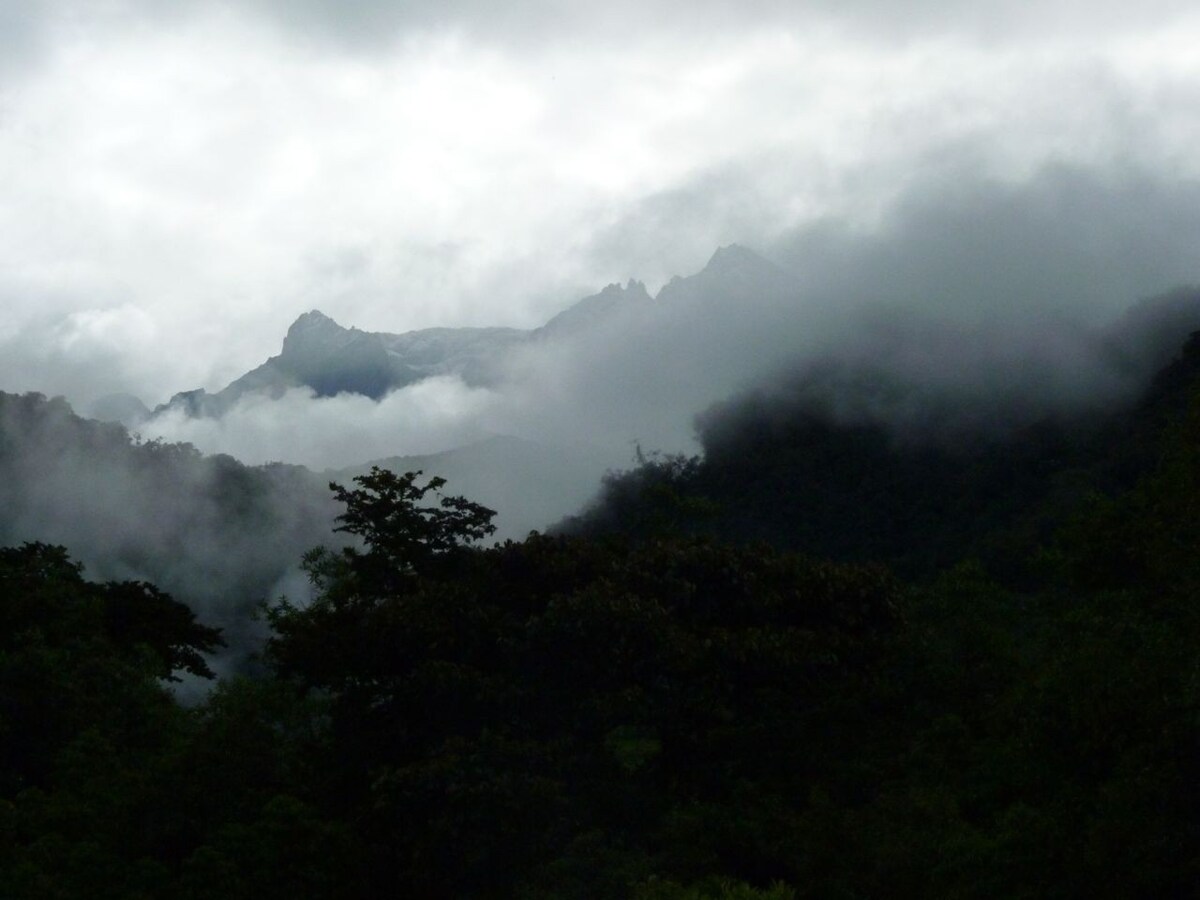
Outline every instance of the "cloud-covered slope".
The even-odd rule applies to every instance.
[[[35,541],[65,545],[93,579],[149,580],[192,606],[206,623],[223,627],[234,655],[246,651],[251,633],[260,629],[251,619],[257,604],[282,592],[304,596],[308,587],[297,571],[302,554],[315,545],[333,543],[332,524],[336,509],[324,482],[298,466],[247,467],[228,456],[203,456],[190,446],[134,441],[121,426],[79,418],[62,399],[0,393],[0,547]]]

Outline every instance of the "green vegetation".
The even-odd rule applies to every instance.
[[[173,701],[164,678],[208,675],[203,657],[220,639],[166,595],[143,583],[88,583],[62,549],[33,544],[0,553],[0,896],[15,898],[638,898],[642,900],[794,900],[809,897],[1193,897],[1200,880],[1200,619],[1195,602],[1200,581],[1200,347],[1194,341],[1136,410],[1083,431],[1037,429],[941,463],[923,497],[914,452],[862,431],[796,417],[728,440],[754,443],[756,453],[654,461],[610,484],[609,503],[573,535],[540,536],[484,549],[491,512],[463,498],[441,496],[442,482],[377,470],[335,491],[352,548],[311,552],[304,562],[318,592],[312,603],[271,605],[260,678],[224,681],[204,703],[187,709]],[[778,530],[778,546],[739,539]],[[809,511],[830,531],[813,533]]]

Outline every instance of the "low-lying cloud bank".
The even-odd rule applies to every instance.
[[[487,417],[498,400],[493,390],[468,386],[456,377],[440,375],[396,391],[377,401],[361,395],[344,393],[331,397],[319,397],[309,388],[292,388],[277,398],[255,393],[248,394],[220,418],[193,418],[180,409],[167,410],[139,427],[144,436],[189,443],[206,452],[228,453],[249,465],[282,461],[320,470],[341,468],[387,456],[429,454],[481,440],[488,436]]]

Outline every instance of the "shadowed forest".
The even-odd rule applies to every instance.
[[[635,470],[609,476],[597,504],[546,534],[486,547],[492,513],[437,479],[376,469],[320,498],[301,469],[252,470],[166,445],[135,445],[39,397],[4,398],[5,416],[25,416],[24,434],[52,419],[122,453],[175,461],[142,512],[195,472],[214,522],[240,522],[211,552],[253,561],[305,543],[306,518],[267,501],[298,492],[311,512],[336,503],[341,543],[296,552],[313,598],[271,600],[259,610],[260,656],[197,703],[179,703],[170,681],[212,677],[208,661],[226,638],[210,620],[143,580],[90,580],[66,548],[30,542],[0,552],[0,895],[10,898],[625,898],[676,900],[827,897],[1192,897],[1200,880],[1199,619],[1200,552],[1200,336],[1193,335],[1134,404],[964,437],[924,441],[831,412],[823,385],[846,374],[818,369],[713,409],[700,422],[703,456],[645,457]],[[275,570],[242,566],[246,604],[275,582]],[[901,390],[857,372],[846,377],[872,397]],[[202,520],[161,540],[211,539]]]

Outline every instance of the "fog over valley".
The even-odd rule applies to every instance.
[[[0,899],[723,900],[1195,897],[1200,863],[1200,605],[1200,5],[1182,0],[608,0],[170,0],[0,0]]]
[[[94,576],[159,582],[253,646],[251,612],[263,598],[309,594],[299,557],[313,545],[337,541],[329,481],[346,484],[375,464],[448,478],[447,490],[496,509],[496,539],[519,539],[588,510],[611,472],[721,446],[740,409],[816,412],[841,428],[881,427],[897,447],[978,445],[1045,421],[1079,421],[1130,407],[1195,326],[1200,183],[1195,154],[1200,73],[1192,46],[1200,24],[1186,4],[1000,4],[981,9],[948,0],[911,5],[901,17],[887,4],[619,4],[603,9],[534,1],[499,11],[476,4],[179,3],[0,3],[0,387],[4,392],[5,540],[64,543]]]

